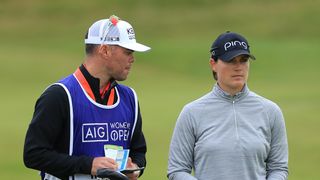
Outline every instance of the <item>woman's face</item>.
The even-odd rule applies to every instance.
[[[218,61],[214,61],[213,59],[210,60],[210,64],[213,71],[216,72],[217,77],[217,81],[220,87],[225,91],[233,95],[241,91],[246,82],[247,82],[249,70],[249,57],[246,55],[239,55],[232,59],[231,61],[227,62],[218,59]]]

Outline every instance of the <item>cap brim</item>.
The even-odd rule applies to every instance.
[[[150,50],[151,48],[142,44],[138,43],[119,43],[118,45],[127,49],[128,49],[139,52],[144,52]]]
[[[223,54],[225,55],[220,56],[219,59],[220,59],[227,62],[232,60],[235,57],[241,55],[247,55],[253,60],[257,59],[251,54],[247,51],[243,50],[235,50],[237,51],[233,51]]]

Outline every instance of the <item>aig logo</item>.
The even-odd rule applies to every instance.
[[[108,123],[88,123],[82,125],[82,142],[102,142],[107,141],[109,140],[108,133]]]
[[[227,52],[228,48],[236,46],[241,46],[245,49],[249,48],[248,47],[246,43],[247,42],[239,41],[229,41],[231,42],[226,42],[224,45],[225,52],[226,50]]]

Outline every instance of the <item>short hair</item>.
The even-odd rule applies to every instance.
[[[218,79],[216,72],[212,70],[212,73],[215,80],[217,81]],[[218,61],[218,58],[217,57],[213,57],[212,55],[212,59],[216,62]]]
[[[96,44],[85,44],[85,51],[86,55],[92,55],[93,54],[95,49],[97,46]],[[85,35],[85,39],[89,38],[88,37],[88,31]]]
[[[85,44],[85,49],[86,55],[92,55],[93,54],[95,49],[97,46],[96,44]]]

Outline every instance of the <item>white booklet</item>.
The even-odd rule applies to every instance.
[[[129,154],[129,149],[123,149],[123,147],[122,146],[110,145],[104,145],[104,148],[105,156],[115,160],[118,165],[118,171],[121,171],[126,169],[126,165],[128,160]]]

